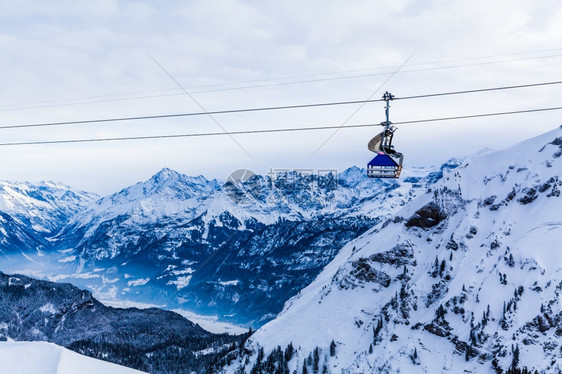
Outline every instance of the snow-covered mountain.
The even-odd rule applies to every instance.
[[[456,169],[445,171],[443,178],[423,194],[394,214],[345,246],[309,286],[288,301],[280,314],[257,331],[246,344],[246,354],[230,355],[225,372],[280,373],[290,372],[395,373],[498,373],[526,368],[544,373],[562,372],[562,257],[559,253],[562,249],[562,127],[506,150],[475,157]]]
[[[17,252],[41,254],[50,248],[49,237],[52,233],[67,224],[69,219],[99,198],[96,194],[73,190],[73,189],[60,183],[46,182],[34,185],[29,183],[13,182],[0,182],[0,253],[7,255]]]
[[[97,374],[101,373],[110,374],[142,374],[143,372],[103,361],[84,356],[52,343],[42,342],[11,342],[0,342],[0,362],[2,362],[2,372],[7,373],[44,374]]]
[[[61,183],[51,182],[44,182],[37,184],[32,184],[24,182],[6,182],[0,181],[0,211],[13,217],[19,224],[24,225],[29,229],[37,232],[50,233],[67,224],[69,219],[99,198],[96,194],[76,190]]]
[[[165,168],[149,179],[76,210],[68,219],[61,220],[57,230],[37,239],[45,249],[24,258],[13,256],[2,263],[3,270],[11,272],[25,271],[54,280],[65,280],[90,289],[104,299],[124,299],[192,310],[199,313],[215,315],[239,324],[258,326],[275,316],[282,308],[285,301],[311,282],[327,263],[333,259],[341,247],[377,223],[388,217],[442,177],[442,172],[457,167],[458,161],[453,160],[439,170],[415,169],[405,171],[406,178],[401,181],[366,179],[364,169],[353,167],[339,174],[331,173],[320,174],[291,172],[270,176],[256,176],[239,185],[183,175]],[[242,203],[235,198],[240,191],[249,193],[252,198]],[[24,238],[20,241],[35,249],[36,244]]]

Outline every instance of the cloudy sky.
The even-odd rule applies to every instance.
[[[534,1],[367,0],[253,1],[230,0],[200,1],[1,1],[0,6],[0,126],[178,113],[329,102],[379,98],[387,89],[398,97],[432,93],[562,80],[562,3],[554,0]],[[336,131],[228,136],[56,145],[0,146],[0,179],[27,181],[54,180],[104,195],[149,177],[165,166],[183,173],[225,179],[234,169],[247,168],[259,173],[282,168],[343,170],[352,165],[365,165],[372,156],[365,146],[379,128],[347,129]],[[254,129],[377,123],[383,120],[383,103],[318,108],[223,115],[18,129],[0,129],[0,143],[231,131]],[[562,111],[399,126],[394,145],[405,154],[405,167],[438,164],[450,158],[474,153],[485,147],[501,148],[560,126]],[[562,84],[544,87],[393,102],[390,119],[396,122],[429,118],[560,106]]]

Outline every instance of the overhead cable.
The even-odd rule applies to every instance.
[[[310,131],[332,130],[343,127],[338,126],[320,126],[272,129],[244,130],[227,132],[217,132],[197,133],[158,135],[138,136],[116,137],[77,139],[36,141],[16,142],[0,143],[0,146],[12,146],[35,145],[83,143],[139,140],[162,139],[215,136],[230,135],[244,135],[255,134],[276,133]],[[560,107],[539,108],[513,111],[489,113],[435,118],[431,118],[398,122],[392,122],[396,125],[413,124],[433,122],[466,119],[521,114],[562,110],[562,106]],[[364,128],[380,126],[381,124],[372,123],[370,124],[364,124],[346,125],[342,129],[359,128]]]
[[[59,126],[88,124],[99,123],[116,122],[184,117],[211,115],[216,115],[281,110],[297,109],[308,108],[371,103],[384,101],[381,99],[370,99],[368,100],[360,100],[305,104],[267,107],[234,109],[227,110],[179,113],[140,116],[122,117],[70,121],[22,124],[0,126],[0,129],[12,129]],[[393,100],[406,100],[455,95],[496,91],[503,90],[527,88],[562,84],[562,81],[553,81],[547,82],[486,88],[460,91],[445,92],[401,97],[397,96]]]

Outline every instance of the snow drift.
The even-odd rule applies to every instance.
[[[0,372],[5,373],[34,374],[98,374],[102,373],[107,374],[141,374],[143,372],[81,355],[64,348],[51,343],[41,342],[2,342],[0,345],[0,362],[2,363]]]

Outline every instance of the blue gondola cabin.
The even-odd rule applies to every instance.
[[[391,157],[383,152],[379,152],[367,165],[367,176],[373,178],[398,178],[400,174],[401,170],[401,166]]]

